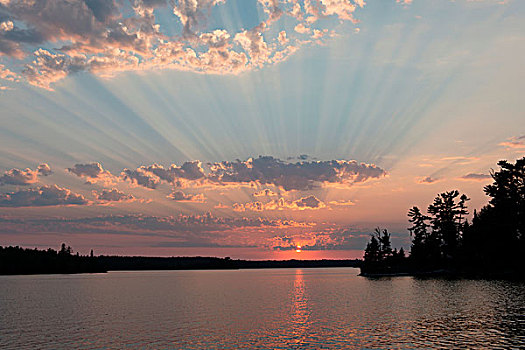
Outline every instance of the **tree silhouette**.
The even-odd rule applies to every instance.
[[[408,229],[412,237],[411,256],[412,259],[420,263],[429,258],[430,251],[430,239],[428,229],[430,225],[426,222],[431,218],[428,216],[423,214],[418,207],[414,206],[408,211],[409,222],[413,224]]]
[[[404,258],[405,252],[401,249],[398,253],[397,249],[392,249],[390,238],[390,235],[387,229],[381,230],[378,226],[370,236],[370,240],[367,244],[364,254],[363,270],[370,272],[370,271],[374,272],[389,273],[392,267],[400,263]]]
[[[489,204],[483,207],[479,212],[475,212],[472,224],[466,230],[464,245],[464,256],[468,258],[471,263],[481,266],[487,270],[513,271],[525,269],[525,156],[512,164],[505,160],[498,162],[500,170],[490,172],[494,182],[484,187],[484,191],[490,197]]]
[[[369,241],[367,244],[364,254],[364,259],[365,263],[371,264],[379,262],[381,260],[380,255],[380,245],[378,239],[373,235],[371,235],[370,243]]]
[[[496,211],[496,215],[503,221],[505,232],[509,235],[511,240],[516,240],[521,241],[525,240],[525,156],[512,164],[505,160],[499,161],[500,171],[490,173],[495,183],[485,186],[484,190],[487,195],[491,197],[488,204]]]
[[[459,191],[455,190],[442,193],[435,197],[434,201],[427,209],[428,213],[431,214],[430,222],[432,227],[433,235],[441,241],[442,251],[443,257],[447,259],[453,258],[457,251],[459,241],[463,232],[463,219],[468,213],[465,203],[470,199],[465,195],[460,195]],[[458,203],[455,201],[459,197]]]
[[[380,273],[399,271],[417,274],[439,273],[466,274],[478,276],[498,276],[525,277],[525,156],[514,163],[503,160],[498,163],[500,170],[491,172],[493,183],[484,187],[484,191],[490,198],[489,203],[478,211],[474,210],[472,225],[467,220],[468,213],[467,203],[470,199],[464,194],[460,194],[458,190],[444,192],[437,195],[425,214],[416,206],[410,208],[407,214],[411,225],[408,229],[412,238],[411,250],[409,259],[403,259],[404,252],[391,249],[390,236],[386,230],[381,231],[378,227],[373,233],[365,251],[363,272]]]
[[[380,246],[380,252],[381,260],[385,260],[390,258],[391,256],[392,258],[392,249],[390,239],[390,235],[386,229],[381,230],[379,227],[375,229],[375,234],[379,242]]]

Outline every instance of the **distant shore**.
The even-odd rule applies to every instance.
[[[226,258],[210,257],[155,257],[133,256],[84,256],[71,253],[71,248],[63,246],[59,252],[51,249],[46,250],[26,249],[18,247],[0,247],[0,275],[56,274],[99,273],[104,273],[110,271],[172,270],[202,270],[288,268],[306,268],[361,267],[362,261],[358,259],[338,260],[246,260]]]

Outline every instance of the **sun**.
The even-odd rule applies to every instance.
[[[296,251],[298,253],[299,253],[303,250],[301,250],[301,246],[299,245],[298,245],[297,244],[295,252]]]

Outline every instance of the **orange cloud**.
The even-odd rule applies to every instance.
[[[15,168],[9,170],[4,172],[4,173],[0,178],[0,185],[21,185],[23,186],[33,184],[38,182],[38,176],[47,176],[53,173],[52,172],[48,164],[44,163],[38,166],[36,170],[32,170],[29,168],[22,170]]]
[[[86,183],[91,184],[99,182],[108,185],[114,184],[118,180],[110,172],[104,169],[101,164],[97,162],[82,164],[76,164],[71,168],[67,168],[66,170],[71,173],[77,176],[86,180]]]
[[[283,210],[308,210],[321,209],[327,206],[321,201],[311,194],[310,196],[304,197],[294,201],[286,201],[283,197],[276,200],[272,200],[266,203],[260,202],[260,201],[244,203],[245,204],[235,203],[232,206],[233,210],[238,212],[249,211]]]

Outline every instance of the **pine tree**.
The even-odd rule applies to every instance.
[[[426,223],[430,218],[422,213],[418,207],[414,206],[408,211],[409,222],[414,224],[408,229],[412,237],[411,256],[415,261],[422,262],[426,258],[428,258],[428,243],[429,239],[428,232],[429,224]]]

